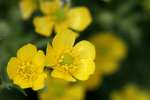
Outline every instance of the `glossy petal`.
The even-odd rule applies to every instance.
[[[114,73],[118,70],[119,64],[119,63],[114,61],[104,60],[103,61],[100,60],[95,62],[98,62],[96,63],[99,71],[100,70],[103,74],[109,74],[109,75]]]
[[[52,43],[54,49],[59,50],[65,49],[69,49],[73,47],[75,40],[75,39],[77,36],[78,35],[74,32],[70,30],[66,30],[65,33],[60,33],[56,35]]]
[[[29,19],[29,18],[36,9],[37,7],[36,3],[32,0],[21,0],[20,4],[21,14],[23,19],[25,20]]]
[[[87,41],[83,41],[85,40],[81,41],[75,45],[74,49],[73,49],[75,53],[77,53],[80,57],[81,58],[85,59],[83,58],[88,59],[94,60],[95,58],[95,49],[94,45]]]
[[[95,70],[95,63],[89,59],[83,59],[79,62],[81,63],[77,66],[79,68],[75,71],[77,72],[72,72],[73,76],[80,80],[87,80],[91,74],[93,74]]]
[[[61,4],[60,0],[47,0],[43,1],[45,0],[40,0],[40,7],[41,11],[45,14],[51,14],[58,10],[60,7],[61,9]]]
[[[83,31],[92,21],[92,20],[89,10],[85,7],[75,7],[77,8],[70,9],[70,11],[68,13],[69,18],[70,22],[70,28],[71,28],[78,31]]]
[[[52,76],[53,77],[63,79],[67,81],[76,81],[70,74],[66,72],[62,72],[58,70],[54,69],[56,70],[53,70],[51,74]]]
[[[68,21],[64,21],[61,23],[55,23],[55,31],[57,34],[61,33],[65,33],[68,28],[69,30],[69,22]]]
[[[19,62],[17,58],[16,57],[12,57],[9,61],[7,67],[7,72],[10,79],[12,79],[16,76],[16,72]]]
[[[45,56],[43,51],[39,50],[36,54],[33,59],[33,63],[38,66],[43,67],[45,66]]]
[[[23,60],[27,60],[32,59],[32,57],[36,54],[37,50],[37,49],[34,45],[30,44],[28,44],[24,46],[18,50],[17,55],[18,58]]]
[[[26,88],[30,88],[32,86],[32,82],[30,81],[26,81],[21,78],[23,77],[18,75],[14,78],[14,82],[13,80],[14,84],[15,84],[19,86],[24,89]]]
[[[33,90],[38,90],[44,88],[45,84],[45,80],[47,76],[45,73],[43,73],[40,75],[39,76],[33,83],[33,88],[32,86]]]
[[[35,27],[35,31],[39,34],[47,37],[51,35],[52,33],[54,23],[53,22],[50,18],[49,16],[45,16],[43,17],[35,17],[33,22]]]
[[[46,66],[52,66],[56,64],[57,62],[56,58],[56,54],[53,49],[51,45],[49,44],[47,44],[46,57]]]

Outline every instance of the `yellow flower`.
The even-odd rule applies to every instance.
[[[21,14],[23,19],[25,20],[29,19],[33,12],[37,9],[37,5],[35,0],[21,0],[20,5]]]
[[[77,34],[69,30],[68,30],[63,34],[57,34],[54,39],[52,43],[52,46],[49,44],[48,43],[46,57],[47,66],[52,66],[50,67],[54,69],[52,72],[52,76],[58,78],[59,78],[70,81],[76,81],[76,79],[81,80],[87,80],[89,76],[90,75],[94,73],[95,65],[93,60],[95,59],[95,49],[93,45],[89,42],[84,40],[85,41],[81,41],[78,43],[73,47],[75,41],[76,35]]]
[[[66,89],[66,92],[62,98],[63,99],[58,99],[61,100],[84,100],[85,92],[84,88],[79,84],[76,84],[72,86],[68,86]]]
[[[45,56],[42,50],[37,51],[37,49],[34,45],[30,44],[28,44],[19,49],[17,53],[17,57],[12,57],[8,63],[7,68],[7,72],[10,79],[13,80],[13,83],[19,86],[24,89],[25,88],[32,88],[33,90],[37,90],[43,88],[44,86],[44,81],[47,76],[44,72],[45,58]]]
[[[130,85],[125,86],[123,90],[121,91],[115,91],[111,94],[110,98],[112,99],[110,100],[150,100],[149,92],[144,91],[138,88],[137,86],[133,85],[130,84]]]
[[[66,7],[61,7],[61,8],[56,10],[55,8],[51,11],[53,12],[45,12],[49,14],[44,15],[46,16],[41,16],[35,17],[33,22],[35,27],[35,31],[40,34],[44,36],[50,36],[52,32],[53,28],[55,29],[56,33],[62,33],[67,29],[72,29],[78,31],[82,31],[90,24],[92,20],[89,10],[85,7],[79,7],[71,8],[64,6]],[[44,5],[43,3],[42,5]],[[42,8],[44,8],[43,6]],[[49,7],[48,9],[50,9]]]
[[[62,4],[61,0],[21,0],[20,5],[21,14],[23,19],[25,20],[29,19],[32,14],[33,14],[35,10],[38,10],[38,7],[40,9],[42,13],[47,14],[48,14],[52,13],[58,9],[60,9],[62,5]]]
[[[83,82],[83,86],[88,90],[93,90],[98,88],[102,83],[103,79],[103,75],[100,75],[103,73],[101,73],[97,70],[94,71],[96,72],[92,75],[91,76],[87,81]]]
[[[48,79],[47,86],[48,87],[44,90],[46,91],[39,92],[39,99],[42,100],[83,100],[83,99],[85,95],[85,93],[84,95],[85,91],[83,87],[79,84],[73,84],[65,83],[67,82],[62,80],[52,78]]]
[[[108,74],[114,73],[118,68],[118,65],[123,58],[125,58],[127,50],[125,43],[121,39],[110,33],[102,33],[104,34],[99,34],[92,37],[90,40],[96,47],[97,54],[96,59],[96,65],[97,67],[100,71],[105,73]]]
[[[56,10],[61,9],[62,5],[62,4],[61,0],[40,0],[39,4],[40,2],[40,8],[42,12],[42,13],[47,14],[51,14],[55,12]]]

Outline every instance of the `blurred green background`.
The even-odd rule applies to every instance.
[[[87,91],[85,100],[110,100],[109,97],[110,93],[114,90],[119,89],[126,84],[130,83],[134,83],[145,89],[150,90],[150,77],[149,79],[150,73],[150,0],[72,0],[72,6],[86,6],[90,9],[93,19],[92,23],[85,31],[81,32],[81,36],[77,40],[87,39],[93,35],[100,32],[111,32],[115,34],[125,41],[127,45],[128,51],[126,59],[120,64],[119,70],[115,73],[111,75],[104,76],[103,82],[101,86],[95,90]],[[38,12],[35,12],[31,18],[25,22],[21,18],[18,4],[20,0],[0,0],[0,64],[1,70],[0,74],[1,78],[1,84],[3,80],[8,81],[6,75],[5,71],[8,61],[10,57],[15,56],[17,49],[21,47],[23,44],[30,43],[36,44],[40,48],[45,50],[44,46],[52,39],[46,38],[36,34],[34,30],[33,23],[32,25],[33,16],[38,15]],[[25,90],[28,96],[24,96],[19,89],[15,88],[5,88],[1,87],[0,92],[0,100],[37,100],[37,93],[29,89]]]

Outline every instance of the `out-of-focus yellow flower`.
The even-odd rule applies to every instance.
[[[34,45],[30,44],[28,44],[19,49],[17,53],[17,57],[12,57],[8,63],[7,68],[7,72],[10,79],[13,80],[13,83],[19,86],[24,89],[25,88],[32,88],[33,90],[37,90],[43,88],[44,86],[44,81],[47,76],[44,72],[45,60],[45,56],[42,50],[37,51],[37,49]]]
[[[101,73],[97,70],[94,71],[96,72],[92,75],[91,76],[87,81],[83,82],[83,86],[88,90],[93,90],[98,88],[102,83],[103,75],[100,75],[103,73]]]
[[[47,15],[50,14],[52,14],[59,9],[61,9],[62,5],[62,4],[61,0],[39,0],[40,2],[39,1],[40,5],[40,8],[42,12],[43,13]]]
[[[56,9],[55,7],[51,10],[53,11],[48,10],[48,12],[45,8],[44,10],[44,5],[50,5],[48,4],[40,4],[43,5],[43,8],[41,5],[41,7],[46,14],[45,16],[41,16],[35,17],[33,22],[35,27],[36,32],[44,36],[50,36],[52,32],[53,29],[53,27],[57,34],[58,33],[62,33],[67,29],[72,29],[78,31],[82,31],[90,24],[92,20],[89,10],[85,7],[79,7],[71,8],[67,6],[63,7],[60,8],[56,6]],[[52,8],[48,8],[46,9],[51,9]],[[57,9],[58,8],[60,9]]]
[[[74,86],[70,86],[66,87],[68,88],[66,91],[66,92],[62,98],[63,99],[58,99],[61,100],[84,100],[85,92],[84,88],[80,85],[76,84]]]
[[[57,79],[49,78],[51,79],[48,79],[47,89],[44,91],[39,93],[39,99],[42,100],[83,100],[83,99],[85,95],[85,93],[84,95],[85,91],[83,87],[79,84],[70,84],[65,81]]]
[[[52,66],[50,67],[54,69],[52,72],[52,76],[58,78],[59,78],[70,81],[82,80],[87,80],[90,75],[94,73],[95,67],[94,58],[95,60],[95,48],[90,42],[83,40],[85,41],[81,41],[78,43],[73,47],[75,40],[77,34],[69,30],[68,30],[63,34],[61,33],[56,35],[52,43],[52,46],[49,44],[48,43],[46,57],[47,66]]]
[[[150,100],[149,92],[144,91],[138,88],[137,86],[133,85],[130,84],[130,85],[125,86],[123,90],[121,91],[116,91],[112,93],[110,97],[111,99],[112,100]]]
[[[127,49],[125,44],[121,39],[110,33],[111,34],[107,33],[102,33],[104,34],[100,34],[96,35],[89,40],[96,46],[97,55],[96,58],[96,65],[99,70],[104,73],[109,74],[114,72],[118,69],[118,65],[121,60],[126,56],[126,53]]]
[[[25,20],[29,19],[32,14],[37,8],[36,0],[21,0],[20,5],[21,14],[23,19]]]
[[[61,8],[62,4],[62,1],[60,0],[21,0],[20,5],[21,14],[23,19],[26,20],[30,18],[30,17],[33,13],[33,12],[39,8],[40,9],[42,13],[46,14],[50,14],[57,10]]]

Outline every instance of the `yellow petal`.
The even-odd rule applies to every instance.
[[[37,50],[36,46],[35,46],[31,44],[28,44],[24,46],[17,51],[17,56],[19,59],[26,60],[32,59],[33,56],[34,58],[35,53],[36,55]]]
[[[101,84],[102,86],[103,76],[100,72],[99,73],[96,69],[94,73],[94,74],[90,76],[88,80],[84,82],[84,87],[85,85],[86,89],[91,90],[97,89]]]
[[[45,73],[43,73],[40,75],[39,76],[33,83],[33,87],[32,85],[33,90],[38,90],[44,88],[45,84],[45,80],[47,76]]]
[[[118,70],[119,66],[119,63],[114,61],[106,60],[97,60],[96,58],[96,64],[98,68],[98,70],[99,70],[104,74],[109,74],[109,75],[114,73]]]
[[[51,74],[52,76],[53,77],[63,79],[67,81],[76,81],[70,74],[66,72],[62,72],[56,69],[54,69]]]
[[[32,82],[31,81],[27,81],[22,79],[22,76],[17,75],[14,79],[13,83],[14,81],[14,85],[15,84],[21,87],[22,89],[29,88],[32,86]]]
[[[50,44],[47,44],[46,57],[46,66],[52,66],[56,64],[57,62],[56,54]]]
[[[25,20],[29,19],[29,18],[36,9],[37,7],[36,3],[32,0],[21,0],[20,4],[21,14],[23,19]]]
[[[112,48],[113,54],[112,52],[114,59],[115,59],[119,61],[123,59],[123,57],[124,59],[127,54],[127,48],[125,42],[124,44],[124,40],[123,42],[120,38],[120,41],[119,38],[117,42],[117,39],[115,44],[114,42],[114,47]]]
[[[91,74],[93,74],[95,70],[95,64],[92,60],[88,59],[83,59],[79,62],[81,63],[77,66],[79,68],[74,72],[70,72],[74,75],[73,76],[80,80],[87,80]]]
[[[64,21],[60,23],[55,23],[55,30],[57,34],[61,33],[59,34],[64,33],[65,33],[68,28],[69,30],[69,22],[65,20],[66,21]]]
[[[74,49],[73,50],[74,52],[80,56],[80,58],[82,58],[94,60],[95,58],[95,49],[94,45],[87,41],[83,40],[84,41],[81,41],[75,45]]]
[[[33,22],[35,27],[35,31],[39,34],[47,37],[51,35],[52,34],[53,26],[54,25],[52,20],[51,20],[49,16],[46,16],[42,17],[35,17]]]
[[[54,49],[59,50],[65,49],[72,48],[73,44],[74,46],[75,38],[77,37],[77,33],[74,32],[70,30],[67,30],[63,33],[58,33],[55,37],[52,43]]]
[[[38,66],[43,67],[45,66],[45,56],[43,51],[39,50],[36,55],[35,55],[33,59],[33,63]]]
[[[67,87],[65,92],[62,98],[64,98],[60,100],[84,100],[85,92],[85,90],[83,86],[79,84],[77,84],[72,86],[68,87],[70,86]]]
[[[71,9],[68,13],[68,14],[70,22],[70,28],[75,29],[73,30],[83,31],[92,21],[92,20],[89,10],[85,7],[78,7]]]
[[[123,40],[122,40],[114,35],[110,33],[111,34],[107,33],[104,33],[96,35],[92,38],[91,37],[91,41],[94,45],[95,44],[97,51],[97,58],[99,55],[101,59],[112,59],[114,61],[119,61],[123,59],[126,55],[127,51],[127,48]]]
[[[19,64],[19,62],[17,58],[13,57],[9,60],[7,67],[7,73],[10,79],[13,79],[16,75],[16,71]]]
[[[40,7],[41,11],[45,14],[51,14],[55,12],[59,9],[61,8],[61,4],[60,0],[40,0]]]

